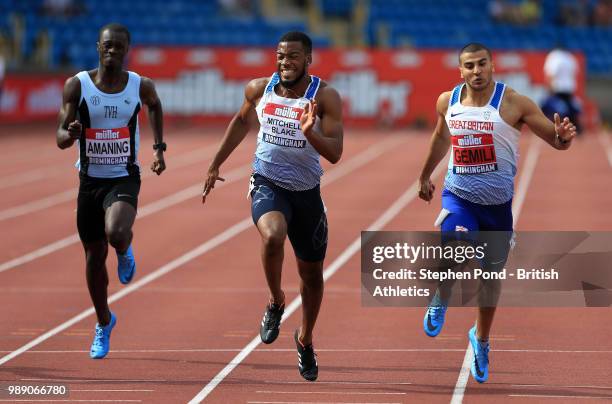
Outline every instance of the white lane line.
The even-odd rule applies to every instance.
[[[169,380],[163,379],[76,379],[68,378],[64,379],[58,378],[21,378],[20,381],[33,381],[48,382],[71,383],[110,383],[114,382],[137,383],[162,383],[169,382]]]
[[[464,352],[464,349],[456,348],[398,348],[380,349],[376,348],[370,349],[365,348],[361,349],[358,348],[352,349],[317,348],[317,352],[341,353],[346,352],[385,353],[426,352]],[[195,348],[191,349],[151,349],[119,350],[113,349],[112,352],[117,353],[201,353],[212,352],[240,352],[243,348]],[[496,349],[495,352],[512,353],[525,353],[534,354],[538,353],[547,354],[557,354],[561,353],[574,354],[612,354],[612,350],[559,350],[537,349]],[[26,354],[80,354],[88,352],[90,350],[28,350]],[[285,348],[257,348],[253,352],[293,352],[295,349]],[[79,334],[74,335],[90,335],[90,329]],[[10,350],[0,350],[0,353],[10,353]]]
[[[408,382],[377,382],[355,381],[317,381],[317,385],[323,384],[340,385],[352,385],[383,386],[411,385],[414,383]],[[268,381],[257,382],[259,383],[268,384],[278,385],[276,384],[307,385],[312,386],[312,382],[304,381],[276,381],[272,382]]]
[[[112,303],[135,291],[153,281],[211,250],[244,231],[252,226],[252,220],[250,216],[231,226],[226,230],[170,262],[148,274],[135,282],[108,297],[108,304]],[[16,350],[0,358],[0,365],[1,365],[18,356],[93,314],[95,309],[92,308],[85,310],[63,323],[22,346]],[[384,142],[357,155],[350,160],[359,159],[362,163],[354,166],[354,169],[368,163],[381,153],[393,143],[398,140],[394,140],[394,142]],[[237,176],[242,168],[228,172],[226,176],[226,181],[221,183],[220,185],[229,183],[231,176]],[[328,179],[322,186],[328,185],[342,177],[335,175],[332,179]],[[379,153],[372,153],[371,149],[378,149]],[[353,171],[344,171],[344,176]],[[196,189],[201,192],[200,184]],[[154,213],[150,209],[148,213]]]
[[[332,401],[334,402],[328,401],[247,401],[248,404],[402,404],[399,402],[374,402],[370,401],[366,402],[340,402]]]
[[[511,386],[516,387],[531,387],[554,388],[571,388],[592,389],[612,389],[612,386],[605,386],[583,385],[553,385],[533,384],[514,384]]]
[[[405,395],[408,393],[402,392],[365,392],[343,391],[281,391],[261,390],[257,390],[256,393],[263,394],[323,394],[346,395]]]
[[[75,200],[78,192],[78,186],[70,189],[39,199],[25,203],[9,208],[0,211],[0,221],[10,219],[49,208],[62,203]],[[173,157],[173,161],[169,161],[170,169],[178,168],[196,163],[209,157],[214,150],[213,146],[208,146]],[[154,175],[151,171],[144,168],[142,170],[141,178],[145,179]]]
[[[3,177],[0,178],[0,190],[6,188],[14,186],[18,186],[67,172],[67,168],[71,168],[75,171],[73,163],[66,160],[62,160],[63,167],[58,167],[59,162],[53,162],[47,167],[40,167],[30,170],[21,172]],[[199,153],[208,152],[206,149],[214,146],[212,145],[197,150],[184,153],[176,156],[170,154],[171,164],[171,168],[175,167],[174,161],[178,161],[179,166],[184,165],[181,160],[187,159],[193,162],[198,160],[193,160],[195,152]],[[194,128],[188,128],[175,131],[173,131],[173,135],[179,135],[188,132]],[[61,150],[54,148],[48,155],[54,154]],[[75,157],[72,154],[70,158]]]
[[[150,389],[70,389],[70,392],[153,392],[156,390]]]
[[[346,164],[353,170],[366,164],[374,159],[392,147],[405,140],[400,137],[392,137],[362,152],[345,162],[333,168],[326,176],[327,177],[322,183],[322,187],[351,172],[343,168]],[[8,261],[0,264],[0,273],[47,255],[73,244],[79,241],[78,232],[72,235],[52,243],[26,254]],[[139,209],[136,221],[160,210],[182,202],[199,194],[201,191],[202,184],[196,184],[145,206]],[[221,187],[250,174],[251,165],[249,164],[233,170],[225,174],[225,182],[218,182],[216,187]]]
[[[192,404],[200,403],[261,343],[261,337],[257,336],[252,339],[250,343],[223,368],[197,395],[188,402]],[[418,181],[415,181],[377,220],[368,227],[367,231],[377,231],[383,228],[387,224],[409,203],[417,197]],[[361,237],[359,236],[326,268],[323,274],[324,281],[326,281],[332,276],[356,253],[360,250],[361,242]],[[281,323],[286,321],[301,305],[301,297],[297,296],[286,308]],[[439,165],[432,176],[436,177],[442,170],[443,166]]]
[[[26,172],[22,172],[12,175],[6,177],[0,178],[0,189],[2,189],[14,186],[19,186],[45,178],[56,175],[67,170],[65,167],[51,169],[53,168],[40,168],[32,170]]]
[[[572,400],[581,399],[595,399],[612,400],[612,396],[598,397],[599,396],[569,395],[548,395],[526,394],[509,394],[508,397],[532,398],[545,399],[574,399]]]
[[[0,402],[113,402],[117,403],[128,402],[142,402],[142,400],[133,400],[111,399],[0,399]]]
[[[541,149],[542,141],[531,134],[530,145],[526,160],[519,177],[517,190],[515,194],[512,208],[513,218],[513,224],[515,227],[524,203],[528,188],[532,179]],[[469,379],[471,363],[473,360],[473,352],[469,343],[465,351],[464,358],[453,393],[450,404],[458,404],[462,403],[467,383]]]
[[[29,253],[0,264],[0,273],[11,269],[62,249],[75,243],[79,242],[78,232],[63,239],[56,241]],[[164,209],[183,202],[200,194],[202,185],[196,184],[153,202],[140,208],[136,220],[138,220]],[[235,181],[248,176],[250,173],[250,164],[232,170],[227,173],[225,178],[225,182],[220,182],[217,187],[225,186]]]
[[[610,139],[610,134],[603,131],[600,131],[598,135],[599,140],[602,145],[608,161],[608,162],[611,168],[612,166],[612,142]]]

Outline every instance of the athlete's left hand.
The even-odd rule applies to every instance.
[[[562,143],[562,145],[566,145],[568,147],[571,142],[576,135],[576,126],[572,123],[568,117],[565,117],[562,122],[559,115],[560,114],[556,113],[554,115],[554,121],[555,131],[559,139]]]
[[[310,101],[305,107],[301,117],[300,118],[300,125],[301,129],[305,136],[310,135],[311,131],[314,126],[316,120],[317,112],[317,105],[316,101]]]
[[[166,168],[166,166],[164,158],[163,151],[157,149],[154,153],[154,160],[151,166],[151,170],[157,174],[158,175],[160,175]]]

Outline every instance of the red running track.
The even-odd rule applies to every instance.
[[[229,181],[215,189],[204,207],[200,204],[199,186],[222,131],[187,128],[168,132],[168,171],[160,177],[147,175],[143,181],[134,245],[138,263],[137,278],[129,288],[120,285],[115,276],[116,259],[109,257],[111,307],[119,318],[108,357],[100,362],[88,359],[94,321],[85,284],[82,249],[75,237],[74,215],[77,179],[73,168],[75,150],[60,151],[41,130],[4,136],[0,141],[10,153],[1,163],[0,188],[5,196],[0,203],[1,240],[0,275],[0,383],[62,382],[70,386],[70,401],[186,403],[208,386],[206,403],[377,403],[450,402],[453,398],[467,402],[563,402],[612,398],[612,325],[607,320],[611,309],[557,308],[500,308],[492,334],[491,374],[489,382],[479,386],[469,378],[463,387],[460,374],[467,344],[466,333],[474,319],[474,309],[451,308],[443,334],[434,340],[425,336],[421,328],[423,309],[361,307],[359,254],[354,244],[360,233],[387,213],[384,230],[431,230],[439,209],[439,196],[430,206],[416,198],[413,187],[428,146],[428,134],[408,132],[347,132],[343,160],[335,166],[327,166],[322,194],[329,210],[330,238],[326,267],[337,271],[327,281],[323,306],[314,336],[321,376],[316,383],[305,383],[298,374],[292,333],[299,323],[300,308],[286,318],[279,339],[271,346],[252,344],[267,300],[267,290],[259,259],[259,239],[251,221],[245,196],[254,141],[252,134],[223,167]],[[515,204],[518,230],[612,230],[610,171],[605,143],[594,135],[579,139],[570,151],[559,153],[525,134]],[[283,283],[289,302],[298,295],[299,282],[292,253],[287,247]],[[143,138],[143,168],[150,164],[150,137]],[[242,351],[246,356],[222,379],[219,374]],[[398,211],[388,210],[405,192],[408,196]],[[534,152],[533,164],[524,164]]]

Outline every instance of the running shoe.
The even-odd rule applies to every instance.
[[[444,324],[445,318],[445,314],[447,310],[448,306],[440,298],[437,291],[427,308],[424,318],[423,324],[424,330],[427,335],[431,337],[436,337],[441,331]]]
[[[294,339],[296,344],[298,356],[298,368],[300,373],[303,378],[309,381],[315,381],[318,376],[318,364],[316,359],[316,355],[313,348],[312,344],[305,346],[299,341],[299,331],[295,330]]]
[[[90,351],[90,357],[93,359],[102,359],[108,354],[110,346],[110,336],[112,330],[116,324],[116,317],[111,311],[111,318],[109,324],[105,326],[101,326],[98,322],[96,325],[94,339]]]
[[[125,253],[121,254],[117,253],[118,263],[118,275],[119,279],[122,284],[128,284],[133,278],[135,273],[136,265],[134,256],[133,251],[131,245],[130,245]]]
[[[275,341],[279,334],[280,325],[283,313],[284,313],[284,304],[281,306],[273,303],[269,303],[264,314],[261,324],[260,331],[260,335],[262,342],[266,344],[270,344]]]
[[[488,378],[489,359],[488,356],[490,348],[488,341],[484,342],[479,341],[476,335],[476,325],[468,333],[469,340],[473,350],[474,355],[471,366],[471,373],[475,380],[480,383],[484,383]]]

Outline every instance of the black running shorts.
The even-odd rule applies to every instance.
[[[80,238],[85,243],[101,240],[106,238],[105,231],[105,210],[115,202],[120,201],[128,202],[137,210],[138,198],[141,181],[139,176],[132,176],[116,178],[94,178],[80,173],[80,183],[77,204],[77,226]]]

